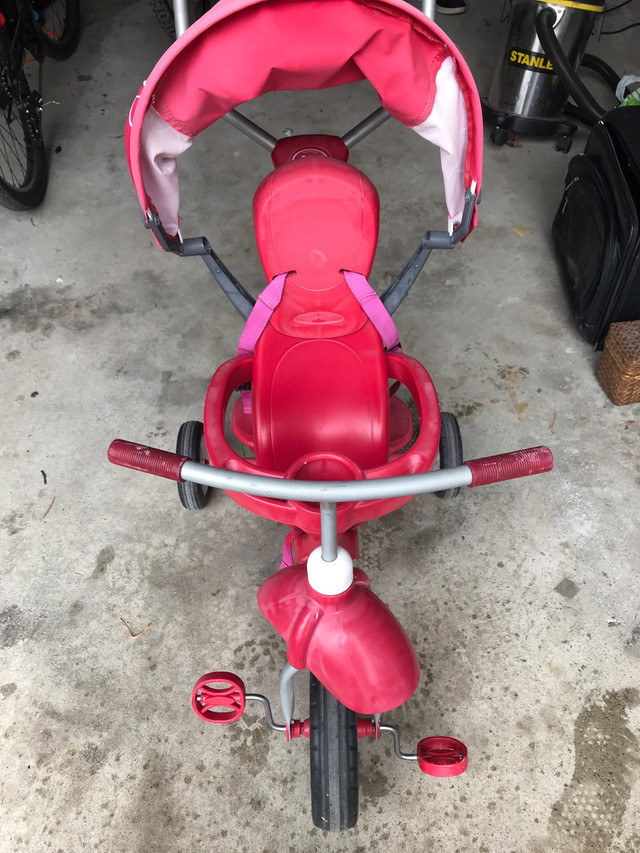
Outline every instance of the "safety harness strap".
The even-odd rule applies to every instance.
[[[390,352],[401,350],[398,330],[392,318],[378,295],[369,284],[365,276],[356,272],[343,270],[343,274],[348,287],[379,334],[386,350]],[[285,283],[288,273],[283,273],[276,276],[259,295],[244,328],[238,344],[238,355],[252,354],[273,313],[281,301]],[[245,413],[251,412],[251,395],[249,389],[242,389],[241,394]]]

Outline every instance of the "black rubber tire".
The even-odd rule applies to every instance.
[[[34,209],[44,199],[48,181],[48,164],[40,125],[39,96],[31,92],[25,76],[21,73],[16,88],[10,86],[3,73],[7,63],[4,42],[0,40],[0,204],[12,210]]]
[[[340,703],[314,676],[310,674],[310,772],[312,815],[314,826],[330,832],[344,831],[356,825],[358,816],[357,722],[355,713]]]
[[[439,446],[440,470],[460,466],[463,462],[463,451],[461,434],[457,419],[451,412],[441,412],[441,428]],[[436,497],[446,500],[452,499],[460,493],[460,487],[435,492]]]
[[[179,455],[186,456],[197,462],[201,462],[201,449],[203,438],[203,424],[198,421],[189,421],[182,424],[179,431],[176,446],[176,451]],[[209,498],[209,489],[196,483],[186,481],[177,483],[179,497],[184,508],[191,510],[201,510],[207,505]]]
[[[173,41],[176,37],[174,24],[173,5],[173,0],[149,0],[151,6],[158,21],[169,38]],[[188,0],[189,19],[191,23],[204,14],[214,3],[206,0]]]
[[[80,11],[79,0],[34,0],[33,5],[39,16],[40,32],[43,48],[45,55],[56,60],[62,60],[68,58],[75,50],[78,44],[80,36]]]

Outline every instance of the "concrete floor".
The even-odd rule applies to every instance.
[[[434,256],[397,317],[406,350],[423,361],[433,376],[443,406],[460,416],[466,459],[541,443],[550,445],[557,461],[552,474],[464,492],[448,504],[427,496],[363,530],[363,567],[413,639],[423,665],[422,683],[412,700],[384,721],[399,725],[405,752],[426,734],[454,734],[469,745],[470,770],[457,780],[434,780],[393,757],[390,741],[360,743],[361,806],[358,826],[342,836],[326,836],[310,823],[306,741],[288,743],[267,729],[254,706],[231,728],[206,726],[190,710],[190,694],[197,677],[211,669],[232,669],[275,702],[285,647],[257,609],[255,589],[278,564],[283,530],[242,510],[220,494],[202,514],[183,511],[172,483],[110,466],[106,447],[115,436],[172,449],[181,421],[199,417],[208,379],[219,363],[233,354],[242,325],[199,261],[172,258],[157,250],[141,223],[123,155],[123,126],[133,95],[167,43],[144,0],[84,0],[82,43],[70,61],[46,66],[46,128],[52,179],[44,206],[23,215],[0,210],[0,375],[2,383],[0,528],[2,588],[0,603],[0,851],[172,853],[191,850],[266,851],[405,851],[409,853],[631,853],[640,849],[640,653],[639,544],[640,406],[613,407],[593,375],[598,357],[574,330],[551,247],[550,230],[568,161],[548,140],[521,140],[517,147],[486,147],[484,193],[477,233],[457,251]],[[229,265],[254,292],[262,285],[249,222],[252,192],[269,167],[267,154],[223,124],[197,143],[184,164],[184,232],[207,234]],[[381,288],[402,265],[424,230],[444,221],[440,181],[428,146],[392,122],[353,151],[352,161],[371,176],[383,196],[382,232],[372,283]],[[369,92],[353,87],[331,93],[270,97],[245,111],[274,132],[343,131],[373,103]],[[502,1],[471,2],[467,16],[439,20],[460,44],[485,95],[506,30],[499,22]],[[637,30],[589,46],[623,72],[637,71]],[[304,678],[299,677],[300,716],[306,713]],[[616,25],[632,21],[629,7],[616,13]]]

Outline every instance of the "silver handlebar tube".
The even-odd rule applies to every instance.
[[[182,479],[212,488],[276,499],[326,503],[337,503],[409,496],[467,486],[472,483],[472,472],[467,465],[423,473],[367,480],[339,481],[302,481],[229,471],[191,461],[185,461],[180,472]]]

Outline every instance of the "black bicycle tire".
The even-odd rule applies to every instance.
[[[440,470],[456,467],[463,463],[463,452],[461,435],[457,419],[451,412],[441,412],[441,429],[439,445],[440,463]],[[460,493],[460,487],[435,492],[435,496],[446,501],[454,498]]]
[[[179,431],[176,444],[176,452],[180,455],[188,457],[196,462],[200,462],[200,449],[203,436],[203,424],[198,421],[189,421],[182,424]],[[177,481],[177,485],[179,497],[184,508],[191,510],[199,510],[204,508],[208,502],[210,493],[208,489],[199,484],[187,481],[181,482]]]
[[[315,826],[325,831],[336,832],[344,831],[356,825],[358,817],[357,721],[355,713],[339,702],[314,676],[310,674],[310,771],[312,818]]]
[[[32,209],[41,203],[45,195],[48,181],[48,164],[36,103],[25,76],[22,72],[18,81],[19,90],[10,92],[1,69],[6,68],[7,56],[5,45],[0,41],[0,116],[0,204],[9,209],[16,210]],[[10,146],[24,151],[24,176],[12,182],[8,179],[13,169],[8,159]],[[7,120],[2,97],[3,93],[7,95],[6,104],[11,97],[13,119],[11,125]],[[19,138],[13,131],[19,127]]]
[[[62,28],[60,34],[55,36],[49,34],[44,27],[40,27],[40,36],[45,55],[55,60],[64,60],[73,54],[79,42],[80,34],[80,0],[62,0],[65,4],[65,10]],[[37,11],[41,7],[41,14],[46,13],[46,9],[51,0],[42,0],[42,2],[33,4]],[[46,20],[44,26],[46,27]]]

